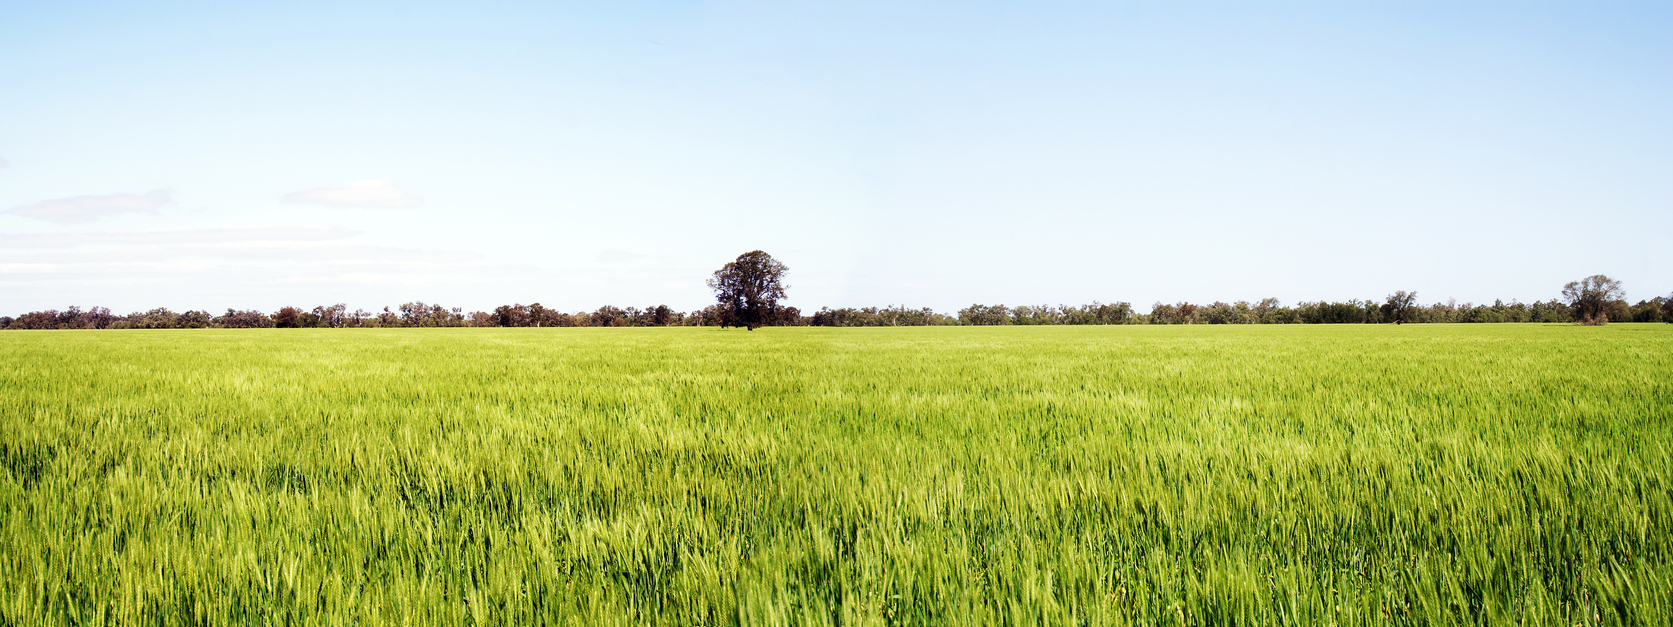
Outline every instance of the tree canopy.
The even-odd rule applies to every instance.
[[[778,300],[784,298],[786,286],[781,282],[788,268],[763,251],[755,250],[741,255],[715,272],[706,284],[713,289],[722,312],[722,326],[743,326],[750,330],[774,322],[779,314]]]
[[[1390,321],[1398,324],[1407,320],[1411,311],[1416,306],[1416,291],[1399,290],[1387,297],[1386,302],[1382,307],[1385,317]]]
[[[1623,298],[1624,292],[1619,281],[1611,279],[1604,275],[1595,275],[1567,283],[1563,288],[1562,296],[1572,310],[1575,321],[1590,324],[1605,324],[1608,320],[1606,310],[1610,303]]]

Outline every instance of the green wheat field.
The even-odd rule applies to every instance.
[[[536,625],[568,624],[1668,625],[1673,616],[1673,324],[1555,325],[1168,326],[717,330],[713,328],[76,331],[6,332],[0,341],[0,624]]]

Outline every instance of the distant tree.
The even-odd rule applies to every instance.
[[[109,328],[120,319],[116,316],[112,315],[109,309],[104,307],[95,306],[90,308],[81,316],[82,326],[93,329],[104,329]]]
[[[1186,302],[1181,302],[1175,306],[1179,315],[1185,324],[1194,324],[1198,322],[1197,315],[1199,306]]]
[[[421,326],[423,320],[429,311],[429,306],[422,301],[415,301],[401,304],[398,308],[400,312],[400,323],[404,326]]]
[[[206,328],[210,326],[212,318],[210,314],[206,312],[197,310],[190,310],[180,315],[178,321],[179,328],[186,328],[190,329],[201,328]]]
[[[627,326],[628,322],[626,312],[619,308],[605,304],[589,316],[589,326],[610,327]]]
[[[1607,302],[1604,307],[1604,314],[1601,316],[1603,320],[1632,321],[1632,315],[1631,306],[1623,299],[1616,299]]]
[[[1673,323],[1673,294],[1670,294],[1668,297],[1664,298],[1661,304],[1662,320],[1669,323]]]
[[[1040,325],[1049,323],[1049,316],[1045,310],[1046,306],[1038,307],[1024,305],[1011,308],[1009,314],[1011,325]]]
[[[781,282],[788,268],[763,251],[757,250],[745,253],[715,272],[706,284],[715,292],[718,303],[723,311],[722,326],[742,326],[752,331],[761,326],[774,323],[780,315],[778,301],[785,297],[786,286]]]
[[[1630,321],[1635,322],[1659,322],[1663,320],[1662,309],[1665,300],[1659,296],[1646,301],[1642,301],[1631,307],[1631,314]]]
[[[1283,306],[1281,301],[1276,298],[1270,297],[1261,300],[1251,308],[1251,315],[1255,322],[1262,324],[1290,323],[1295,321],[1290,319],[1294,315],[1291,310]]]
[[[528,307],[528,325],[536,327],[551,326],[547,323],[549,318],[554,312],[546,308],[536,301]]]
[[[1537,323],[1560,323],[1572,320],[1571,310],[1566,304],[1556,299],[1542,302],[1537,301],[1529,306],[1529,321]]]
[[[1521,317],[1520,304],[1513,300],[1511,303],[1507,304],[1500,299],[1496,299],[1493,305],[1486,308],[1486,321],[1502,323],[1505,322],[1521,322]]]
[[[1316,303],[1302,303],[1302,310],[1303,320],[1310,323],[1327,324],[1355,324],[1366,323],[1366,309],[1356,301],[1328,303],[1321,301]]]
[[[1002,304],[989,306],[978,304],[974,304],[969,307],[963,309],[958,312],[958,318],[961,325],[986,326],[1007,325],[1011,323],[1010,314],[1011,310]]]
[[[1091,304],[1078,307],[1063,306],[1059,307],[1063,315],[1063,323],[1075,325],[1099,325],[1126,324],[1131,321],[1133,314],[1130,303],[1122,302],[1106,304],[1094,300]]]
[[[31,330],[46,330],[59,328],[59,312],[55,310],[45,310],[22,314],[10,324],[8,328]]]
[[[1175,306],[1163,303],[1159,301],[1153,304],[1151,312],[1148,318],[1149,324],[1174,324],[1179,316]]]
[[[1237,301],[1233,306],[1235,313],[1235,323],[1244,324],[1258,324],[1260,320],[1253,307],[1246,301]]]
[[[641,309],[634,307],[628,307],[624,312],[627,322],[627,326],[643,327],[654,326],[669,326],[676,323],[677,313],[664,305],[656,305]]]
[[[934,312],[931,308],[911,308],[904,305],[896,305],[885,308],[872,307],[831,309],[827,307],[804,317],[796,307],[786,307],[781,310],[779,325],[788,326],[869,327],[894,326],[923,326],[965,324],[969,325],[992,324],[1000,325],[1009,324],[1010,310],[1002,305],[988,307],[977,305],[962,312],[963,320]]]
[[[497,326],[506,327],[514,327],[527,326],[528,313],[526,307],[520,304],[504,305],[497,307],[494,311]]]
[[[1233,324],[1241,322],[1237,307],[1219,300],[1206,306],[1200,307],[1198,311],[1199,320],[1206,324]]]
[[[301,312],[297,307],[287,307],[282,308],[272,316],[273,326],[277,328],[297,328],[300,324],[300,316]]]
[[[1182,302],[1172,305],[1157,302],[1153,306],[1149,319],[1150,324],[1194,324],[1198,322],[1198,314],[1199,306],[1186,302]]]
[[[134,327],[148,329],[169,329],[180,328],[179,315],[166,307],[162,307],[143,312],[135,312],[128,317]]]
[[[436,303],[427,304],[421,301],[402,304],[403,326],[426,327],[449,327],[465,325],[465,317],[461,307],[448,308]]]
[[[312,315],[316,317],[316,326],[332,328],[343,327],[348,319],[346,304],[339,303],[331,306],[318,306],[313,309]]]
[[[694,326],[721,326],[725,317],[725,313],[722,306],[717,304],[706,307],[701,310],[692,312],[687,315],[687,320]]]
[[[1400,290],[1388,295],[1385,303],[1381,308],[1385,321],[1399,324],[1410,321],[1411,314],[1416,302],[1417,293]]]
[[[1563,287],[1562,296],[1569,306],[1574,321],[1584,324],[1607,324],[1609,310],[1613,302],[1621,299],[1624,295],[1620,282],[1603,275],[1595,275],[1576,281],[1569,282]]]
[[[71,306],[59,313],[58,311],[55,328],[84,328],[81,321],[81,317],[83,312],[79,306]]]
[[[224,328],[270,328],[274,326],[273,320],[267,315],[255,310],[239,311],[229,308],[225,314],[212,320],[215,325]]]

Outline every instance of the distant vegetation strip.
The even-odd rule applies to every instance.
[[[1382,301],[1306,302],[1287,307],[1273,297],[1256,302],[1156,303],[1149,313],[1139,313],[1127,302],[1080,305],[972,305],[953,314],[903,306],[821,309],[807,316],[791,306],[781,309],[770,325],[848,327],[917,326],[1188,324],[1558,323],[1584,321],[1583,307],[1556,299],[1528,303],[1495,301],[1492,305],[1467,303],[1401,304],[1398,293]],[[230,309],[220,315],[195,310],[178,313],[164,307],[120,316],[103,307],[37,311],[16,317],[0,316],[0,329],[325,328],[500,327],[608,327],[721,326],[724,313],[719,305],[685,313],[660,305],[642,308],[605,306],[593,311],[566,312],[536,304],[503,305],[491,311],[464,312],[461,308],[417,301],[376,312],[349,309],[343,304],[311,308],[286,307],[272,313]],[[1658,297],[1633,304],[1621,299],[1607,301],[1599,307],[1606,320],[1638,322],[1673,322],[1673,297]]]

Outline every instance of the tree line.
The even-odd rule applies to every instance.
[[[1381,300],[1316,301],[1287,306],[1272,297],[1255,302],[1155,303],[1149,313],[1138,313],[1128,302],[1098,303],[1077,306],[974,304],[951,314],[904,306],[822,309],[809,315],[778,303],[788,287],[781,282],[788,269],[763,251],[751,251],[717,271],[707,284],[716,292],[716,304],[683,313],[662,305],[620,308],[608,305],[592,311],[565,312],[536,303],[503,305],[489,311],[463,312],[461,308],[417,301],[373,313],[359,308],[350,313],[345,304],[282,308],[272,313],[230,309],[218,316],[195,310],[177,313],[163,307],[118,317],[102,306],[30,312],[14,318],[0,315],[0,329],[348,328],[473,327],[632,327],[711,326],[729,327],[794,326],[860,327],[965,325],[1276,324],[1553,323],[1604,324],[1611,321],[1673,322],[1673,295],[1627,304],[1620,282],[1599,274],[1563,285],[1562,298],[1528,303],[1495,301],[1494,305],[1448,302],[1420,305],[1415,292],[1398,291]]]
[[[1398,307],[1386,301],[1304,302],[1288,307],[1271,298],[1256,302],[1156,303],[1148,314],[1136,312],[1128,302],[1063,305],[972,305],[952,314],[905,306],[823,309],[806,316],[793,307],[784,307],[760,326],[815,326],[838,327],[1036,325],[1201,324],[1548,323],[1582,322],[1580,308],[1560,300],[1480,304],[1450,302]],[[491,311],[462,312],[461,308],[414,301],[376,312],[348,311],[344,304],[307,308],[285,307],[273,312],[229,309],[220,316],[201,311],[174,312],[164,307],[117,316],[104,307],[35,311],[16,317],[0,316],[0,329],[180,329],[203,328],[403,328],[426,327],[617,327],[728,326],[723,308],[718,305],[684,313],[662,305],[641,308],[605,306],[592,311],[566,312],[535,304],[502,305]],[[1659,297],[1630,304],[1623,300],[1606,301],[1600,315],[1610,321],[1673,322],[1673,298]]]

